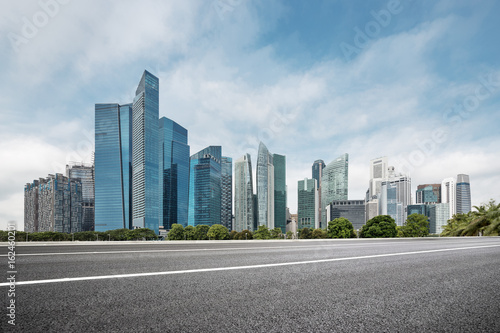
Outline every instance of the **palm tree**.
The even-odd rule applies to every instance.
[[[499,235],[500,223],[500,204],[496,204],[494,200],[491,200],[488,204],[479,206],[480,207],[474,206],[476,211],[472,213],[472,220],[470,224],[464,229],[461,235],[466,236],[484,235],[491,236]]]

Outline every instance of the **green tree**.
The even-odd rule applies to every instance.
[[[122,241],[126,240],[131,239],[132,236],[129,229],[121,228],[123,229],[119,229],[109,230],[105,232],[110,235],[112,241]]]
[[[299,238],[302,239],[311,239],[312,237],[312,230],[306,227],[302,229],[301,229],[299,233]]]
[[[210,228],[210,226],[206,225],[197,225],[195,228],[195,239],[198,240],[208,240],[208,236],[207,234]]]
[[[407,218],[403,226],[397,229],[398,237],[424,237],[429,235],[429,221],[427,216],[420,214],[410,214]]]
[[[478,206],[480,207],[474,206],[475,211],[472,212],[472,220],[468,226],[463,230],[462,235],[467,236],[483,235],[488,236],[496,236],[500,235],[500,204],[496,204],[494,200],[490,200],[489,204]]]
[[[167,235],[167,239],[170,240],[184,240],[184,229],[182,225],[180,224],[172,224],[171,228]]]
[[[153,230],[146,228],[138,228],[136,229],[130,230],[130,239],[138,240],[142,240],[142,239],[146,240],[157,239],[158,237]],[[108,232],[103,232],[103,233],[99,235],[99,239],[101,239],[101,235],[105,241],[108,239]]]
[[[253,238],[256,239],[269,239],[271,238],[271,234],[267,226],[263,225],[259,225],[258,230],[253,233]]]
[[[293,237],[293,232],[291,231],[287,231],[286,234],[286,239],[292,239]]]
[[[328,222],[328,237],[331,238],[353,238],[357,236],[354,233],[353,225],[352,224],[348,219],[341,217]]]
[[[396,237],[397,233],[395,220],[391,216],[387,215],[379,215],[367,221],[365,225],[362,228],[360,232],[360,237],[367,238],[379,238]]]
[[[232,240],[237,239],[238,232],[236,230],[232,230],[229,234],[229,239]]]
[[[280,238],[282,233],[281,228],[277,227],[273,228],[275,229],[270,230],[270,238],[272,239],[276,239]]]
[[[461,236],[466,227],[471,223],[472,219],[472,213],[470,212],[466,214],[459,213],[452,216],[453,217],[447,221],[447,225],[443,226],[443,230],[440,235],[443,236]]]
[[[228,229],[224,226],[219,224],[213,224],[209,229],[207,233],[207,236],[211,239],[218,240],[222,240],[229,239],[229,233]]]
[[[323,239],[327,238],[327,231],[323,229],[318,228],[313,230],[311,236],[314,239]]]
[[[236,239],[243,240],[248,240],[253,239],[253,233],[251,231],[247,230],[242,230],[244,231],[239,232],[237,236],[236,235]]]
[[[184,228],[184,239],[187,240],[195,240],[195,228],[193,226],[189,225]]]

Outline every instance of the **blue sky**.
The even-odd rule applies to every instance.
[[[255,165],[258,142],[262,140],[271,152],[287,155],[288,206],[296,213],[297,181],[311,175],[311,164],[318,158],[330,162],[345,151],[350,154],[349,199],[362,199],[368,186],[369,160],[381,156],[388,156],[390,164],[411,175],[414,190],[418,184],[436,183],[460,173],[470,174],[473,204],[478,205],[492,198],[500,201],[500,157],[498,153],[500,116],[500,47],[498,42],[500,1],[427,0],[345,1],[256,1],[234,0],[195,1],[119,1],[10,1],[3,5],[0,23],[0,161],[0,230],[11,219],[23,224],[23,184],[50,173],[61,172],[67,161],[89,161],[93,148],[94,104],[106,102],[130,103],[143,70],[147,69],[160,78],[160,115],[173,119],[188,129],[192,154],[209,145],[222,145],[224,154],[237,159],[245,153],[251,153]]]

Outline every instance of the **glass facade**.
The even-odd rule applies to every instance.
[[[163,116],[159,121],[160,153],[160,171],[159,175],[160,185],[160,217],[161,225],[167,230],[171,229],[172,224],[178,223],[184,226],[188,226],[189,180],[189,160],[190,148],[188,144],[188,131],[177,123]]]
[[[359,230],[365,223],[365,200],[341,200],[339,201],[333,201],[330,205],[330,213],[329,220],[332,221],[333,219],[342,217],[348,219],[352,223],[354,230]]]
[[[319,228],[318,213],[318,200],[317,181],[314,179],[306,179],[298,181],[298,229],[307,228],[314,229]]]
[[[333,200],[348,200],[348,171],[349,157],[347,153],[340,156],[326,166],[323,170],[321,189],[321,198],[322,202],[321,221],[327,221],[326,208]]]
[[[249,154],[247,154],[235,161],[235,194],[234,198],[235,214],[235,224],[234,229],[239,232],[246,230],[254,231],[255,214],[254,205],[253,182],[252,177],[252,169],[251,158]]]
[[[145,70],[137,89],[133,104],[132,137],[132,197],[133,227],[145,227],[155,231],[158,235],[159,230],[160,206],[159,175],[159,126],[158,122],[159,116],[159,79]]]
[[[451,218],[450,211],[448,203],[440,203],[434,204],[429,205],[429,221],[430,221],[429,225],[430,233],[433,234],[439,234],[443,231],[443,227],[447,224],[447,220]]]
[[[232,166],[232,158],[223,156],[221,159],[221,224],[224,226],[230,231],[233,229],[232,224]]]
[[[286,233],[286,224],[287,218],[286,214],[287,202],[286,169],[286,156],[281,155],[277,154],[273,154],[274,178],[274,227],[277,227],[281,229],[282,233]]]
[[[456,193],[456,212],[465,214],[471,211],[471,202],[470,183],[469,176],[464,174],[460,174],[457,176]]]
[[[441,184],[423,184],[425,185],[420,185],[417,187],[416,196],[416,203],[418,204],[429,203],[440,203],[441,201]]]
[[[256,174],[257,172],[257,187],[258,225],[264,225],[271,229],[275,228],[274,221],[275,216],[274,213],[274,174],[273,157],[269,152],[266,146],[261,142],[259,145]]]
[[[189,194],[189,201],[188,224],[193,226],[200,225],[206,225],[221,224],[221,146],[210,146],[191,156],[190,161]]]
[[[95,231],[103,231],[131,227],[131,164],[132,160],[131,151],[132,128],[131,124],[132,116],[132,105],[104,104],[95,104]]]
[[[390,215],[395,221],[398,226],[402,226],[406,220],[407,214],[407,207],[411,202],[411,179],[406,176],[400,175],[390,177],[389,179],[381,183],[381,190],[379,202],[379,211],[380,215]]]
[[[83,219],[82,224],[82,231],[94,231],[94,205],[95,201],[94,188],[94,166],[92,165],[78,164],[66,165],[66,176],[71,179],[79,179],[82,185],[82,215]]]
[[[321,220],[321,185],[323,170],[325,167],[325,163],[323,160],[319,159],[314,162],[312,168],[312,178],[316,180],[317,185],[318,189],[317,188],[318,194],[318,215],[319,223],[320,227],[325,227],[321,224],[323,224]],[[326,222],[325,225],[326,227]]]

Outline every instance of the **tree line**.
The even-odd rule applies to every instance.
[[[463,214],[464,213],[455,214],[452,218],[448,220],[447,225],[443,227],[444,230],[442,231],[441,236],[500,236],[500,203],[498,204],[492,199],[489,203],[472,207],[476,210]]]
[[[49,231],[28,233],[23,231],[16,231],[16,242],[29,241],[103,241],[114,241],[137,240],[155,240],[159,238],[152,229],[144,228],[132,229],[134,230],[126,229],[118,229],[101,232],[97,231],[89,231],[77,232],[72,234],[66,233]],[[0,231],[0,241],[7,241],[8,237],[8,231]]]

